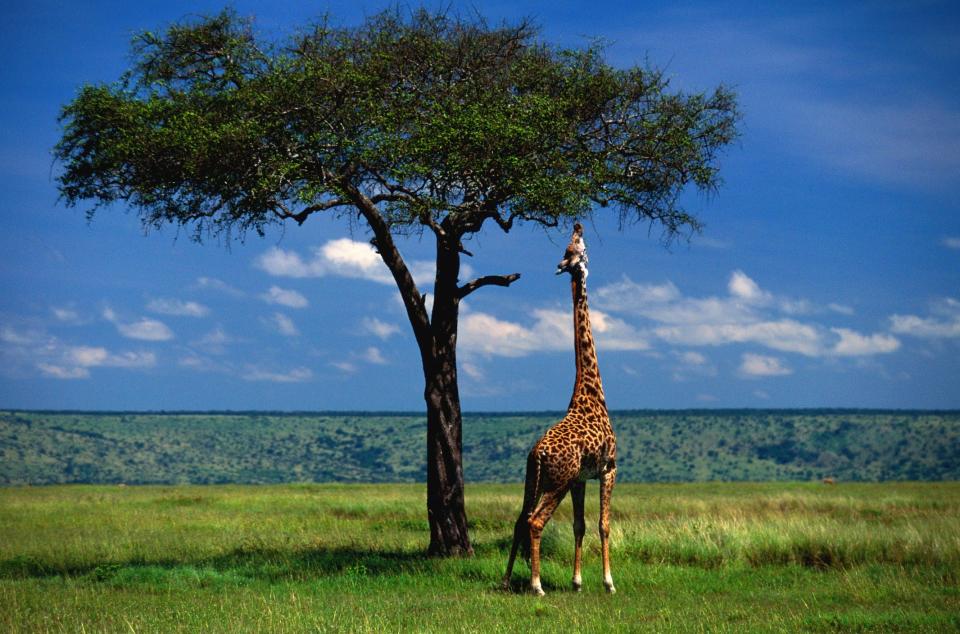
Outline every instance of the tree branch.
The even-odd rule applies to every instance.
[[[432,352],[433,342],[430,330],[429,320],[425,306],[425,296],[421,294],[390,233],[390,227],[372,200],[344,177],[340,182],[340,186],[367,222],[374,234],[373,243],[381,258],[390,270],[399,290],[422,355],[426,359]]]
[[[493,285],[507,287],[521,277],[519,273],[507,275],[489,275],[475,279],[457,288],[457,298],[462,299],[476,290],[484,286]]]
[[[309,206],[298,212],[293,212],[281,201],[274,201],[275,207],[273,210],[275,215],[282,219],[290,218],[296,221],[298,225],[302,225],[311,214],[318,211],[322,211],[341,206],[348,206],[354,204],[349,201],[341,199],[334,199]]]

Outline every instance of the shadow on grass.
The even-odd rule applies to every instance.
[[[306,580],[337,575],[360,577],[391,576],[407,574],[420,574],[437,569],[441,562],[419,551],[373,550],[354,548],[320,549],[296,549],[292,550],[238,548],[230,552],[208,558],[188,559],[156,559],[136,558],[79,564],[55,564],[28,556],[17,556],[0,562],[0,579],[35,579],[55,577],[85,577],[98,581],[108,581],[122,574],[136,573],[136,569],[165,570],[191,570],[225,574],[237,580],[264,581]]]

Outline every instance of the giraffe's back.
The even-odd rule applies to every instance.
[[[600,415],[586,415],[581,412],[571,411],[565,418],[550,428],[537,443],[532,450],[540,459],[541,467],[541,479],[546,488],[575,480],[595,479],[613,466],[616,455],[616,442],[608,418]]]

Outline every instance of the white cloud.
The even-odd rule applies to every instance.
[[[750,353],[745,353],[741,356],[742,360],[739,370],[742,375],[748,377],[760,377],[781,376],[791,374],[793,370],[783,365],[781,360],[775,357],[768,356]]]
[[[4,360],[0,372],[12,376],[25,376],[38,369],[44,376],[61,379],[76,379],[90,377],[90,368],[106,367],[130,369],[150,368],[156,365],[156,356],[153,352],[131,351],[116,353],[101,346],[77,345],[67,344],[57,338],[38,331],[20,332],[6,325],[0,331],[0,356]]]
[[[73,379],[89,378],[90,374],[89,370],[84,367],[65,367],[44,363],[38,363],[37,368],[46,376],[52,378],[68,380]]]
[[[863,335],[846,328],[833,328],[796,319],[795,315],[838,313],[852,316],[852,309],[839,303],[820,308],[805,299],[779,297],[763,289],[741,270],[735,270],[729,278],[727,285],[728,296],[685,297],[671,281],[660,285],[638,284],[626,278],[598,289],[596,293],[598,304],[611,312],[620,312],[648,319],[652,322],[646,333],[673,345],[696,346],[718,346],[736,344],[757,344],[773,350],[795,353],[813,357],[842,356],[858,356],[891,352],[900,346],[895,338],[885,334]]]
[[[211,331],[203,335],[200,339],[193,341],[191,345],[198,347],[211,354],[225,354],[227,344],[234,343],[235,339],[225,332],[222,327],[218,326]]]
[[[300,293],[294,290],[281,288],[277,286],[271,286],[269,290],[259,297],[268,303],[281,305],[292,308],[305,308],[309,303],[306,297]]]
[[[156,355],[151,352],[126,352],[118,354],[111,353],[103,347],[85,346],[73,346],[67,348],[63,356],[65,361],[71,365],[83,367],[99,367],[138,368],[153,367],[156,363]]]
[[[674,352],[673,356],[677,361],[673,369],[672,377],[674,381],[682,382],[688,379],[692,376],[715,376],[717,372],[716,367],[710,363],[706,356],[698,352],[692,351],[685,351],[683,352]]]
[[[281,334],[285,336],[297,336],[300,334],[294,322],[287,316],[278,312],[272,315],[269,319],[265,319],[265,322]]]
[[[201,317],[206,316],[210,312],[208,307],[193,301],[183,301],[178,299],[158,298],[150,301],[147,306],[147,310],[157,313],[174,316],[178,316]]]
[[[365,362],[377,365],[385,365],[389,363],[377,347],[371,346],[366,349],[360,356]]]
[[[926,317],[914,315],[893,315],[890,319],[892,332],[915,337],[935,339],[940,338],[953,338],[960,337],[960,301],[952,298],[947,298],[933,304],[931,308],[933,315]]]
[[[831,311],[840,314],[850,316],[854,315],[855,312],[853,308],[849,306],[836,303],[831,303],[826,307]]]
[[[148,318],[141,318],[139,321],[126,324],[116,323],[119,333],[128,338],[147,341],[166,341],[174,338],[174,334],[166,325],[159,321]]]
[[[320,247],[314,247],[309,258],[303,258],[298,253],[273,247],[255,260],[256,266],[271,275],[281,277],[304,278],[334,276],[363,279],[387,285],[394,285],[393,277],[379,255],[369,243],[344,238],[329,241]],[[406,262],[418,285],[428,282],[434,278],[434,264],[429,261],[414,260]]]
[[[900,346],[900,341],[893,336],[879,333],[867,336],[845,328],[831,328],[831,331],[839,336],[840,340],[836,342],[831,350],[833,354],[840,356],[860,356],[887,353],[897,350]]]
[[[347,374],[351,374],[356,372],[358,368],[355,364],[349,361],[334,361],[330,362],[331,367],[332,366]]]
[[[716,346],[737,343],[755,343],[776,350],[816,356],[823,353],[821,336],[817,328],[789,319],[774,321],[760,321],[752,323],[713,323],[685,324],[678,326],[662,326],[654,328],[653,332],[661,339],[675,345],[701,346],[705,345]]]
[[[198,277],[192,288],[199,290],[212,290],[226,294],[235,297],[243,297],[247,294],[237,289],[223,281],[216,278],[206,277]]]
[[[6,343],[21,346],[36,344],[41,337],[40,333],[30,332],[20,332],[8,326],[0,327],[0,341]]]
[[[308,368],[304,367],[297,367],[292,369],[287,372],[278,372],[270,371],[254,366],[248,366],[242,378],[249,381],[262,381],[278,383],[297,383],[306,382],[312,379],[313,375],[312,371]]]
[[[460,318],[458,344],[461,350],[492,356],[519,357],[535,352],[573,350],[572,312],[553,309],[537,309],[532,311],[533,323],[528,326],[500,319],[488,313],[469,311],[464,311]],[[645,350],[650,346],[645,338],[627,323],[598,310],[591,310],[591,324],[597,347],[603,350]]]
[[[55,346],[46,350],[46,356],[53,357],[48,361],[38,361],[35,366],[46,376],[59,379],[74,379],[87,378],[91,375],[89,369],[97,367],[131,368],[148,368],[156,365],[156,356],[150,352],[127,352],[115,354],[102,347],[90,346],[63,346],[57,342]]]
[[[54,315],[59,321],[70,324],[77,324],[81,322],[80,316],[75,310],[68,308],[61,308],[53,307],[52,311]]]
[[[728,290],[731,295],[740,299],[750,302],[767,302],[770,298],[769,293],[762,291],[755,281],[750,278],[740,270],[737,270],[732,273],[728,283]]]
[[[460,369],[466,376],[475,381],[481,382],[485,380],[486,376],[482,368],[475,364],[468,361],[464,361],[460,363]]]
[[[166,341],[174,338],[173,332],[164,324],[160,321],[144,317],[135,322],[123,323],[111,308],[108,307],[103,310],[103,317],[115,325],[120,334],[128,338],[147,341]]]
[[[685,364],[691,366],[701,366],[707,363],[706,357],[698,352],[690,351],[678,354],[678,358]]]
[[[364,318],[361,322],[361,326],[363,331],[374,335],[383,340],[387,340],[391,336],[400,332],[400,328],[398,326],[384,322],[374,317],[369,318]]]
[[[960,237],[954,236],[948,236],[943,239],[942,243],[945,247],[956,250],[960,250]]]

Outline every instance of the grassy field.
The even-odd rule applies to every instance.
[[[476,557],[441,561],[422,557],[427,538],[423,485],[117,486],[67,486],[0,489],[0,631],[186,631],[474,631],[478,632],[557,631],[948,631],[960,629],[960,483],[838,484],[710,484],[619,485],[614,496],[613,563],[618,594],[603,593],[596,530],[587,531],[583,593],[569,590],[572,533],[569,501],[564,503],[544,538],[546,598],[537,599],[524,592],[529,570],[520,563],[512,593],[498,589],[521,492],[519,485],[469,485],[468,504]],[[596,483],[588,488],[588,526],[597,525]]]

